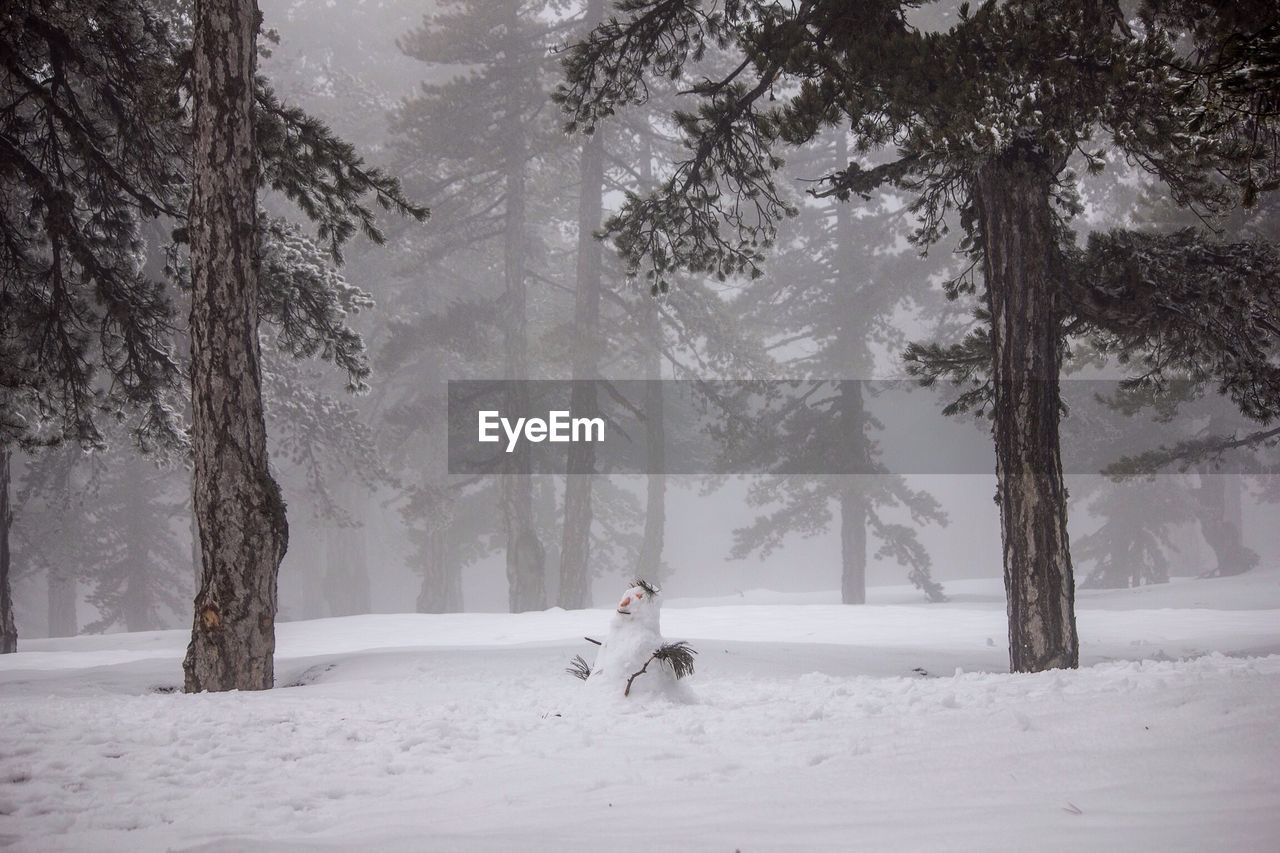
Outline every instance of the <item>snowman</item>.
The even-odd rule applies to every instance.
[[[642,580],[637,580],[623,594],[612,616],[607,637],[601,644],[594,663],[588,670],[584,664],[578,674],[586,679],[589,685],[619,693],[623,696],[657,694],[684,701],[693,699],[685,686],[676,682],[693,672],[693,650],[684,643],[669,643],[661,636],[660,625],[661,600],[658,589]]]

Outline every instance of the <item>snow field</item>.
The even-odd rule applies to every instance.
[[[1244,656],[1280,650],[1280,610],[1117,610],[1123,591],[1080,614],[1087,666],[1077,672],[1002,674],[1001,612],[985,604],[849,608],[821,605],[667,608],[661,629],[668,639],[689,639],[700,652],[691,685],[697,704],[601,694],[562,672],[574,653],[593,654],[581,635],[603,636],[612,611],[359,617],[282,625],[277,670],[280,689],[262,693],[191,696],[151,691],[179,684],[184,631],[40,641],[0,662],[0,850],[236,850],[708,850],[1187,850],[1273,851],[1280,846],[1280,728],[1280,655]]]

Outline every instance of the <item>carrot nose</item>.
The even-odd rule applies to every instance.
[[[631,602],[631,597],[626,595],[619,604],[620,607],[624,607],[628,606]]]

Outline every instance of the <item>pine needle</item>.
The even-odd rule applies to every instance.
[[[663,645],[654,654],[655,658],[669,665],[678,680],[694,673],[694,656],[698,653],[683,641]]]
[[[631,581],[631,587],[638,587],[651,596],[655,596],[659,594],[661,589],[645,580],[640,578],[636,578]]]
[[[584,681],[588,679],[591,673],[590,665],[586,661],[581,655],[575,655],[570,665],[564,670],[569,674]]]
[[[642,668],[629,677],[624,688],[624,696],[629,696],[630,690],[635,679],[646,672],[650,664],[657,660],[670,666],[676,678],[680,679],[693,673],[694,669],[693,657],[698,653],[683,641],[665,644],[653,652]]]

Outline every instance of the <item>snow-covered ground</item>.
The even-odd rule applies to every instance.
[[[754,590],[716,601],[670,601],[663,612],[662,633],[697,647],[696,704],[602,696],[563,672],[573,654],[594,655],[582,635],[604,636],[611,611],[447,615],[378,615],[280,625],[276,691],[192,696],[177,694],[185,631],[29,641],[18,654],[0,657],[0,847],[23,851],[282,850],[713,850],[1028,850],[1275,851],[1280,842],[1280,572],[1256,572],[1242,578],[1177,582],[1167,587],[1081,594],[1079,619],[1084,669],[1027,676],[1006,674],[1003,606],[997,581],[952,582],[952,604],[923,605],[905,588],[874,589],[871,607],[842,608],[828,595],[785,595]]]

